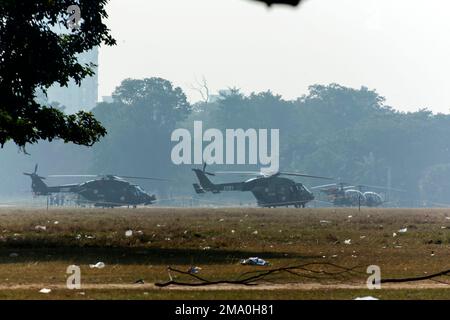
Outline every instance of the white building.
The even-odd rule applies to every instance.
[[[68,114],[74,113],[80,110],[84,110],[86,111],[92,109],[96,104],[98,100],[98,67],[94,68],[95,74],[91,77],[87,77],[82,81],[81,86],[76,85],[72,79],[68,84],[68,87],[61,87],[58,83],[50,87],[47,92],[49,103],[57,102],[66,107],[64,111]],[[89,51],[81,54],[78,59],[79,63],[83,65],[91,62],[98,66],[98,48],[97,47]]]

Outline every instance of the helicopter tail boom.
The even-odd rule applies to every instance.
[[[31,187],[33,193],[38,196],[43,195],[43,196],[48,195],[52,193],[67,192],[74,192],[78,185],[78,184],[67,185],[57,186],[48,186],[44,181],[46,178],[38,175],[37,172],[38,166],[36,163],[35,167],[34,172],[30,173],[23,173],[30,177],[32,182]]]
[[[195,183],[193,185],[194,189],[197,194],[202,194],[206,192],[199,184]]]
[[[215,184],[210,181],[206,174],[214,175],[203,170],[197,169],[192,169],[196,175],[199,181],[199,184],[193,184],[195,190],[197,194],[208,192],[216,193],[220,193],[222,191],[243,191],[243,183],[239,182]]]
[[[198,184],[193,184],[194,188],[197,193],[204,193],[207,191],[215,192],[219,192],[221,190],[218,190],[214,184],[209,180],[204,171],[203,171],[199,169],[192,169],[196,175],[199,181],[200,185]]]

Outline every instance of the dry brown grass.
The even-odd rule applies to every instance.
[[[259,256],[270,261],[273,267],[312,261],[326,261],[350,267],[358,265],[364,267],[374,264],[380,266],[384,277],[392,277],[421,275],[450,268],[450,210],[444,209],[335,209],[275,209],[243,208],[199,209],[144,208],[140,209],[53,209],[47,210],[25,209],[0,209],[0,278],[5,286],[11,285],[40,283],[50,285],[64,284],[66,279],[65,268],[71,264],[81,265],[83,283],[93,284],[118,283],[129,284],[142,277],[148,283],[167,279],[166,267],[169,265],[186,270],[190,265],[197,265],[203,268],[201,274],[212,279],[229,278],[257,268],[240,266],[239,259],[251,256]],[[103,261],[107,266],[100,270],[90,269],[87,264]],[[275,279],[279,282],[294,281],[307,282],[312,280],[286,277]],[[345,280],[358,283],[365,280],[365,274]],[[133,230],[133,237],[125,237],[125,230]],[[398,229],[408,227],[407,233],[399,233]],[[37,225],[46,226],[46,230],[36,230]],[[347,238],[352,240],[350,245],[343,243]],[[233,298],[240,294],[232,292]],[[9,256],[15,252],[19,256]]]

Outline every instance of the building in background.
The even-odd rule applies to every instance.
[[[94,70],[95,74],[91,77],[87,77],[83,79],[80,86],[76,85],[72,79],[68,84],[68,87],[62,87],[58,84],[52,86],[48,89],[47,94],[49,103],[57,102],[61,105],[65,107],[64,111],[68,114],[75,113],[80,110],[84,110],[86,111],[94,108],[98,100],[98,46],[87,52],[80,54],[78,59],[79,63],[83,65],[89,63],[93,63],[97,66]]]

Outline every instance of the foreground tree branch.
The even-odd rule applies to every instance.
[[[173,268],[169,266],[168,269],[170,280],[166,282],[154,283],[158,287],[166,287],[171,285],[188,286],[195,287],[222,284],[228,284],[250,286],[254,286],[263,281],[275,283],[268,277],[285,273],[295,277],[319,280],[335,280],[339,277],[344,278],[353,275],[367,275],[367,273],[358,270],[362,266],[357,266],[349,268],[331,263],[314,262],[304,264],[258,271],[254,271],[243,273],[235,279],[209,280],[200,276],[188,272]],[[397,283],[412,282],[426,280],[431,280],[443,276],[450,276],[450,269],[420,277],[393,278],[381,279],[381,283]],[[172,278],[171,272],[187,276],[192,279],[189,281],[179,281]],[[440,283],[448,284],[445,281]]]
[[[169,266],[168,269],[170,280],[162,283],[155,283],[156,286],[160,287],[164,287],[172,285],[191,286],[203,286],[220,284],[251,285],[256,285],[262,281],[268,281],[267,277],[278,275],[283,273],[287,273],[294,276],[317,280],[322,279],[332,279],[337,276],[350,275],[353,273],[363,273],[356,271],[357,267],[348,268],[330,263],[308,263],[291,266],[259,271],[254,271],[243,273],[235,279],[227,280],[210,280],[188,272],[173,268]],[[192,278],[196,281],[178,281],[173,279],[170,272],[174,272]],[[329,271],[323,270],[324,267],[333,269],[336,271]],[[317,270],[312,267],[322,267],[322,269]]]
[[[395,283],[412,282],[417,281],[428,280],[443,276],[450,276],[450,269],[448,269],[443,271],[423,276],[414,277],[400,278],[393,278],[381,279],[381,283]]]
[[[300,4],[301,0],[254,0],[256,1],[263,2],[270,6],[273,4],[284,4],[294,6],[296,6]]]

